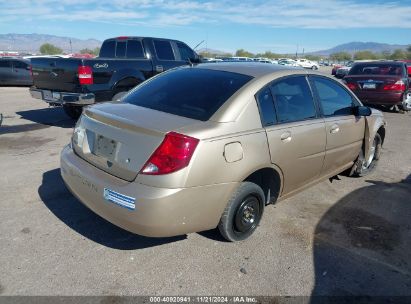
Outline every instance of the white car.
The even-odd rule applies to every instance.
[[[319,69],[319,65],[316,62],[305,59],[297,59],[296,61],[298,65],[304,68],[308,69],[317,70]]]
[[[299,66],[295,60],[289,59],[282,59],[284,60],[280,60],[279,59],[278,64],[286,66],[300,67]]]

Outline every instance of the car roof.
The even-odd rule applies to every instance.
[[[103,42],[107,41],[118,40],[125,40],[123,41],[130,40],[141,40],[145,39],[160,40],[174,41],[175,42],[186,44],[182,41],[174,39],[158,37],[144,36],[129,36],[125,35],[127,36],[121,36],[108,38],[103,41]]]
[[[383,61],[369,61],[355,62],[355,65],[365,65],[369,64],[374,65],[388,65],[386,64],[394,65],[398,65],[398,66],[406,64],[404,62],[396,61],[385,60]]]
[[[23,58],[15,57],[0,57],[0,60],[13,60],[17,61],[30,62],[29,60]]]
[[[296,71],[304,71],[304,69],[299,67],[293,67],[278,65],[267,65],[256,62],[223,62],[221,63],[205,63],[194,66],[193,68],[198,68],[214,70],[223,71],[247,75],[252,77],[257,78],[272,74],[277,72],[282,73],[289,71],[292,73]]]

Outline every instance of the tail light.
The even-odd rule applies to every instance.
[[[166,133],[164,140],[151,156],[139,173],[149,175],[161,175],[175,172],[189,165],[189,163],[199,141],[198,139],[194,138],[174,132]]]
[[[353,83],[346,83],[347,87],[351,90],[356,90],[358,88],[357,84]]]
[[[405,91],[406,87],[404,82],[401,80],[400,80],[393,84],[383,86],[383,90],[401,91]]]
[[[92,68],[89,66],[79,66],[78,69],[78,76],[80,85],[90,85],[94,83]]]
[[[28,67],[29,72],[30,70],[31,79],[33,79],[33,74],[32,67],[30,64]]]

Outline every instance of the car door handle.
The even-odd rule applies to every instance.
[[[286,131],[288,132],[284,132],[280,137],[281,141],[284,142],[290,142],[292,138],[291,133],[292,132]]]
[[[340,130],[340,129],[338,124],[335,124],[331,126],[330,133],[334,134],[339,132]]]

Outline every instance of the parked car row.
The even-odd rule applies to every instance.
[[[234,56],[236,57],[213,58],[203,58],[203,62],[254,62],[267,63],[284,65],[289,66],[301,67],[314,70],[318,70],[320,65],[316,62],[301,58],[296,60],[288,58],[271,59],[267,58],[259,57],[258,58],[242,57]]]

